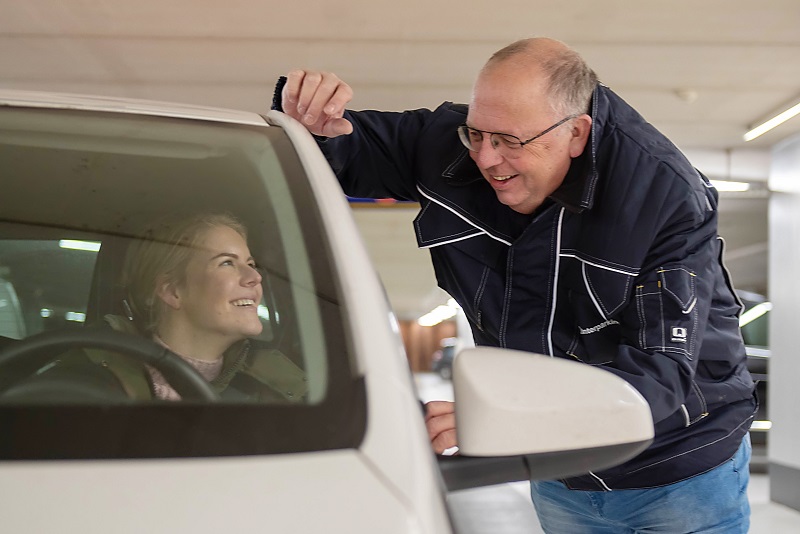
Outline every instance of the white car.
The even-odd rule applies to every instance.
[[[149,532],[452,533],[447,491],[530,478],[551,478],[576,474],[622,462],[647,447],[653,435],[651,414],[640,394],[610,373],[575,363],[500,349],[478,348],[465,351],[455,360],[454,379],[460,455],[437,458],[430,448],[419,401],[394,319],[340,188],[310,134],[300,125],[281,113],[257,114],[151,102],[0,90],[0,496],[0,524],[6,532]],[[119,271],[129,244],[142,239],[141,226],[167,213],[230,212],[247,223],[250,249],[261,267],[263,294],[258,313],[265,328],[252,343],[282,353],[303,370],[307,392],[291,402],[257,402],[220,398],[201,377],[150,340],[113,331],[104,317],[126,315]],[[141,400],[109,389],[103,369],[50,380],[44,370],[75,350],[95,354],[122,353],[135,364],[158,368],[182,396],[183,401]]]

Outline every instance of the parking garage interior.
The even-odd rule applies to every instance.
[[[726,261],[736,288],[752,302],[751,308],[769,303],[760,323],[765,331],[748,347],[761,367],[764,428],[753,429],[755,449],[752,485],[753,532],[800,532],[800,408],[795,400],[800,361],[796,356],[796,319],[800,314],[800,292],[794,276],[800,261],[800,117],[791,118],[751,141],[743,140],[749,128],[800,103],[800,5],[794,0],[758,2],[712,0],[700,3],[684,0],[662,4],[599,0],[511,2],[502,5],[473,2],[396,2],[311,0],[293,3],[252,0],[223,3],[82,0],[78,2],[0,0],[0,87],[170,101],[267,113],[275,80],[293,68],[317,68],[336,72],[355,89],[352,108],[398,110],[436,106],[442,101],[468,101],[473,77],[487,56],[513,39],[541,34],[563,40],[583,54],[602,79],[674,142],[695,166],[721,187],[719,235],[726,240]],[[418,249],[411,226],[419,206],[412,203],[351,199],[352,212],[396,315],[410,366],[424,399],[445,398],[452,394],[447,378],[437,375],[436,364],[446,346],[469,346],[471,339],[462,317],[437,284],[426,251]],[[535,521],[529,501],[518,484],[457,494],[451,498],[471,518],[463,528],[481,527],[494,532],[517,532]],[[421,319],[441,307],[442,319]]]

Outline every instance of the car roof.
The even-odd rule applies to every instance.
[[[63,93],[39,92],[35,91],[0,89],[0,106],[87,110],[183,118],[263,126],[267,123],[262,116],[256,113],[244,111],[148,100]]]

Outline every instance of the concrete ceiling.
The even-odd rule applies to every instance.
[[[293,67],[309,67],[335,71],[357,91],[352,108],[400,109],[435,106],[443,100],[467,101],[475,73],[491,53],[516,38],[542,34],[564,40],[584,55],[603,80],[681,147],[698,167],[712,177],[745,179],[763,184],[768,172],[770,146],[800,131],[800,116],[747,145],[741,139],[749,126],[800,99],[800,3],[796,0],[676,0],[669,2],[636,2],[625,0],[507,0],[501,3],[469,0],[376,0],[280,2],[271,0],[136,0],[0,0],[0,87],[45,90],[167,100],[264,112],[268,108],[275,79]],[[446,298],[435,286],[426,253],[416,249],[410,224],[414,208],[354,209],[366,241],[399,316],[413,317]],[[720,232],[728,241],[728,259],[737,287],[764,292],[767,288],[767,194],[722,195]]]

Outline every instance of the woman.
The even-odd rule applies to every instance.
[[[237,219],[225,214],[195,216],[169,223],[163,223],[129,251],[123,276],[128,292],[127,302],[131,317],[106,316],[106,320],[116,329],[131,331],[134,324],[137,331],[182,357],[210,382],[223,399],[301,402],[306,392],[304,372],[276,349],[256,349],[248,338],[260,334],[262,326],[256,311],[262,296],[261,278],[248,247],[246,229]],[[131,366],[114,365],[107,360],[108,366],[118,377],[130,395],[138,398],[181,399],[159,372],[149,367],[131,373]]]

